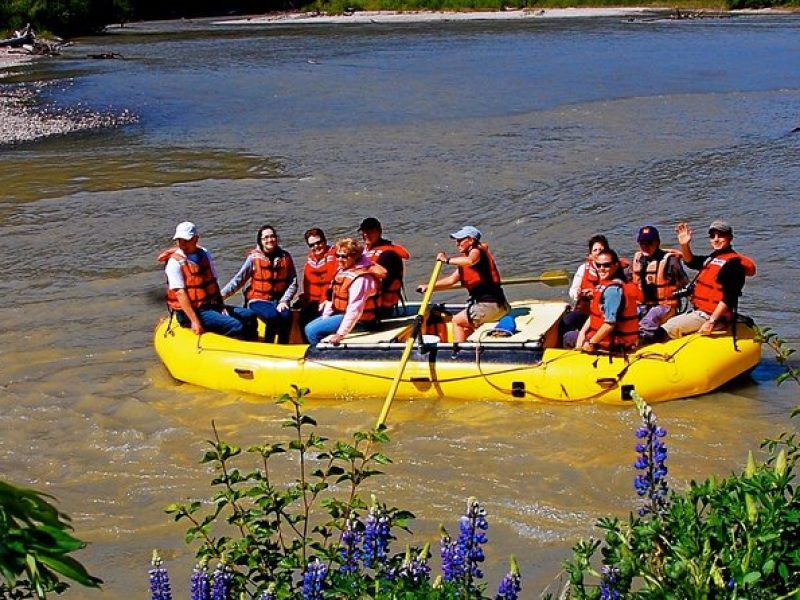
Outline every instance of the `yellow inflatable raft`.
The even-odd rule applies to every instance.
[[[493,323],[482,326],[467,342],[457,346],[427,334],[415,346],[397,389],[397,399],[444,398],[466,400],[514,400],[518,401],[628,403],[634,389],[651,403],[705,394],[758,365],[761,349],[753,328],[739,322],[735,338],[728,332],[707,336],[695,335],[648,346],[626,356],[593,355],[557,348],[557,324],[567,305],[559,302],[522,301],[512,304],[517,332],[504,338],[492,335]],[[175,379],[203,387],[275,397],[289,390],[292,383],[311,389],[311,397],[345,399],[384,398],[396,374],[405,343],[412,331],[415,307],[409,307],[409,316],[388,320],[379,332],[352,332],[338,347],[322,343],[313,349],[306,344],[281,345],[261,342],[244,342],[208,333],[199,336],[166,317],[156,326],[154,342],[158,355]]]

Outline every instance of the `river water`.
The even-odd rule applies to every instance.
[[[70,598],[144,598],[149,551],[159,547],[172,567],[178,592],[184,595],[192,551],[182,543],[182,529],[162,512],[167,503],[208,496],[209,472],[197,464],[213,418],[225,438],[245,446],[281,436],[284,411],[268,401],[179,385],[163,370],[151,347],[152,326],[164,312],[157,252],[168,245],[176,222],[190,218],[200,226],[203,243],[215,252],[222,279],[234,274],[261,223],[273,223],[296,258],[303,257],[302,231],[318,224],[333,238],[352,234],[361,218],[371,214],[383,220],[386,236],[412,248],[409,281],[425,281],[437,249],[453,250],[446,234],[468,222],[482,229],[507,277],[579,265],[587,237],[604,231],[621,254],[632,254],[637,227],[649,222],[660,228],[666,245],[674,245],[673,224],[687,218],[698,232],[695,249],[705,250],[705,226],[716,217],[732,221],[737,247],[758,260],[759,274],[746,288],[741,309],[796,344],[800,339],[795,284],[785,256],[797,238],[800,179],[800,110],[800,17],[750,16],[716,20],[626,23],[613,18],[491,22],[289,26],[219,25],[204,21],[127,26],[109,36],[80,40],[59,59],[39,62],[16,80],[49,81],[41,93],[49,108],[136,115],[135,124],[0,149],[0,475],[54,494],[89,547],[78,557],[106,581],[103,593],[72,590]],[[370,487],[384,500],[415,512],[417,540],[435,542],[440,521],[453,528],[466,496],[478,496],[490,513],[488,571],[492,589],[500,580],[509,552],[519,557],[529,598],[554,579],[573,542],[592,533],[595,517],[632,511],[635,411],[610,407],[416,401],[396,404],[390,416],[392,467]],[[768,352],[753,374],[705,397],[657,405],[658,419],[668,430],[672,486],[740,468],[749,448],[787,428],[797,395],[791,384],[776,388],[777,363]],[[373,424],[382,401],[354,403],[309,402],[309,409],[329,438],[344,438]],[[510,289],[512,297],[562,298],[566,290],[534,287]],[[98,52],[119,52],[126,60],[90,60]]]

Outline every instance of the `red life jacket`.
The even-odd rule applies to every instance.
[[[375,245],[368,249],[364,250],[363,255],[368,258],[373,263],[379,263],[380,256],[385,252],[392,252],[400,258],[399,265],[396,269],[389,270],[386,277],[379,283],[380,292],[376,301],[379,308],[386,309],[392,309],[400,303],[403,284],[404,271],[403,262],[410,259],[410,253],[402,246],[381,238]]]
[[[612,352],[627,351],[633,350],[638,344],[639,338],[638,297],[638,287],[631,282],[624,282],[618,279],[611,280],[601,280],[594,290],[590,307],[589,324],[585,339],[589,341],[605,322],[605,315],[602,309],[602,297],[605,290],[613,285],[622,288],[623,298],[612,333],[596,344],[596,347]]]
[[[341,314],[346,312],[349,301],[349,288],[356,279],[360,277],[373,277],[365,267],[355,267],[353,269],[341,270],[337,272],[331,285],[332,297],[332,305],[334,314]],[[374,321],[376,317],[377,297],[373,295],[367,299],[364,310],[358,321]]]
[[[667,276],[667,269],[671,254],[664,253],[660,259],[648,261],[645,268],[643,259],[644,255],[640,250],[634,254],[632,271],[633,283],[638,287],[640,294],[639,303],[652,307],[660,304],[667,305],[674,309],[678,307],[679,299],[673,297],[673,293],[687,281],[670,281]],[[649,285],[656,286],[656,300],[644,298],[644,285],[645,281]],[[641,279],[644,274],[644,282]]]
[[[192,262],[178,247],[173,247],[162,252],[156,260],[165,264],[171,257],[179,262],[184,280],[185,289],[192,308],[196,309],[208,306],[223,306],[223,301],[217,281],[213,274],[207,252],[199,246],[195,254],[199,259],[198,263]],[[171,289],[167,284],[166,296],[167,306],[173,310],[182,310],[177,295],[177,290]]]
[[[729,249],[717,255],[708,257],[702,267],[695,283],[691,298],[694,308],[711,315],[724,297],[722,285],[717,280],[718,275],[723,266],[732,259],[738,259],[741,263],[746,277],[754,276],[756,271],[756,263],[748,257]],[[732,313],[729,309],[722,317],[729,318]]]
[[[486,244],[479,243],[474,246],[480,253],[480,258],[474,265],[458,267],[461,285],[468,290],[471,299],[477,301],[493,301],[499,303],[505,303],[505,297],[501,285],[501,277],[492,254]]]
[[[304,278],[303,282],[305,301],[321,303],[326,300],[328,288],[333,280],[337,269],[337,265],[335,255],[335,248],[328,246],[324,255],[319,259],[314,258],[313,253],[309,252],[304,268]]]
[[[253,273],[248,285],[244,291],[244,297],[249,302],[256,300],[266,300],[275,301],[279,299],[289,286],[290,282],[297,276],[291,255],[282,249],[278,249],[275,256],[271,258],[257,248],[252,250],[249,255],[252,259],[253,265]]]

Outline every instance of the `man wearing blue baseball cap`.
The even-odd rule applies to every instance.
[[[467,225],[451,235],[461,256],[449,257],[443,252],[438,252],[436,259],[443,263],[456,266],[457,270],[435,282],[434,290],[450,289],[459,285],[466,288],[469,294],[468,306],[452,318],[454,343],[464,342],[475,329],[484,323],[498,320],[511,310],[501,286],[501,278],[494,259],[487,245],[481,242],[481,232],[473,226]],[[424,294],[428,285],[420,285],[416,290]]]

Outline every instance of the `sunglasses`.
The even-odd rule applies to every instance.
[[[350,255],[348,254],[337,253],[336,256],[337,259],[346,259],[350,257]]]
[[[712,231],[710,232],[709,233],[709,239],[713,239],[717,237],[723,238],[727,236],[728,235],[718,231]]]
[[[601,263],[597,263],[596,261],[595,266],[598,268],[611,268],[614,264],[613,262]]]
[[[308,243],[308,246],[312,248],[324,244],[323,240],[318,240],[313,242],[309,241]]]

